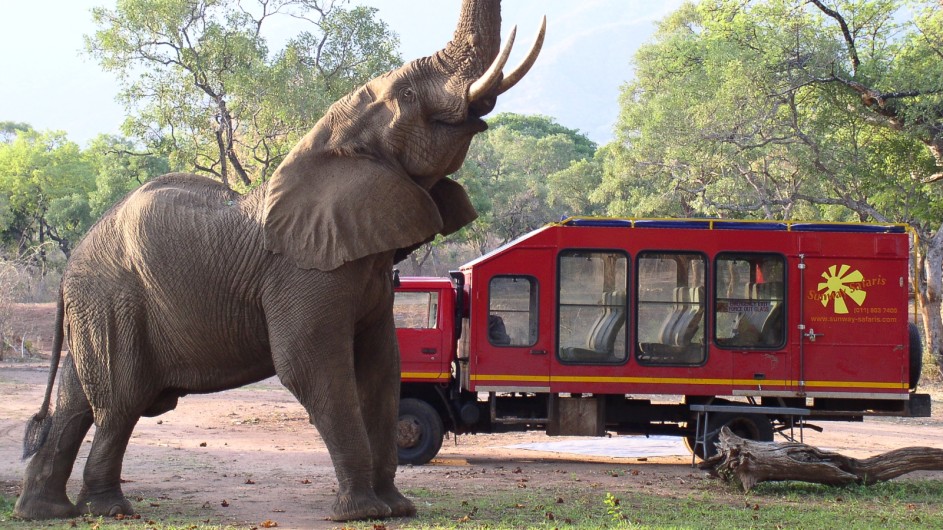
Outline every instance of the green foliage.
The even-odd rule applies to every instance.
[[[543,116],[528,116],[505,113],[488,119],[489,129],[474,139],[465,162],[455,177],[467,188],[480,218],[460,233],[459,237],[471,242],[482,253],[565,215],[587,215],[593,213],[595,207],[588,200],[590,190],[595,188],[601,175],[594,167],[595,144],[578,131],[561,126],[551,118]]]
[[[7,143],[15,139],[16,135],[22,132],[26,132],[32,129],[30,125],[25,123],[6,121],[0,123],[0,142]]]
[[[39,132],[24,124],[17,124],[7,141],[0,143],[0,241],[9,255],[25,263],[40,261],[45,269],[49,249],[58,248],[66,257],[93,223],[115,202],[148,179],[168,171],[169,167],[166,158],[135,152],[133,143],[125,139],[103,136],[96,138],[84,152],[62,132]]]
[[[597,148],[596,144],[578,130],[568,128],[557,123],[552,117],[540,115],[525,115],[513,113],[501,113],[487,120],[491,129],[502,128],[509,129],[528,137],[541,138],[556,135],[563,135],[573,142],[573,149],[578,157],[584,159],[592,158]]]
[[[147,153],[140,153],[130,140],[114,136],[102,135],[92,141],[84,154],[96,169],[95,187],[88,195],[89,212],[92,219],[98,219],[113,205],[131,191],[152,178],[170,172],[170,166],[167,158]]]
[[[51,240],[56,242],[61,250],[67,254],[92,221],[88,207],[88,194],[94,187],[94,169],[83,156],[78,146],[68,140],[63,132],[40,133],[30,129],[21,132],[11,141],[0,145],[0,195],[7,199],[0,204],[0,239],[18,255],[22,255],[28,247]]]
[[[606,512],[614,521],[618,522],[626,519],[626,516],[622,513],[621,500],[608,491],[604,500],[604,504],[606,507]]]
[[[125,133],[144,142],[154,152],[168,157],[172,166],[206,173],[242,190],[267,177],[299,138],[310,129],[333,101],[380,73],[400,65],[397,38],[384,23],[375,18],[376,9],[360,7],[344,9],[345,1],[294,0],[243,2],[232,0],[120,0],[114,9],[94,8],[93,17],[100,30],[85,39],[87,48],[105,69],[117,73],[122,85],[121,96],[130,114],[124,125]],[[309,30],[302,31],[277,52],[270,50],[264,31],[274,17],[306,22]]]
[[[828,2],[830,11],[796,0],[757,0],[748,2],[713,0],[684,6],[662,22],[654,39],[636,53],[636,79],[623,88],[617,143],[608,152],[599,194],[607,197],[608,211],[616,215],[663,215],[860,220],[930,220],[935,225],[943,218],[938,186],[929,185],[942,167],[933,145],[943,146],[943,71],[941,30],[930,22],[943,20],[939,3],[881,0]],[[830,12],[842,17],[850,30],[847,38]]]

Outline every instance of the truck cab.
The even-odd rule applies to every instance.
[[[400,463],[425,464],[439,452],[447,424],[452,431],[458,426],[454,421],[444,422],[442,418],[449,420],[454,405],[446,393],[453,381],[452,372],[456,343],[462,320],[455,289],[451,280],[447,278],[400,277],[397,273],[395,281],[394,318],[401,359],[401,399],[397,438]]]

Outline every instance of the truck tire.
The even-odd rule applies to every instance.
[[[923,354],[923,345],[918,327],[912,323],[908,323],[909,341],[909,390],[915,390],[918,384],[922,370]]]
[[[397,428],[397,441],[399,465],[423,465],[433,459],[440,450],[443,440],[444,428],[442,420],[436,410],[426,402],[416,398],[405,398],[400,401],[399,418]]]
[[[686,447],[699,458],[704,459],[709,458],[717,454],[717,445],[721,428],[727,426],[739,437],[750,440],[767,442],[773,440],[774,434],[772,422],[767,416],[760,414],[730,413],[713,413],[708,415],[707,433],[704,448],[698,446],[695,451],[693,435],[687,435],[684,439]],[[706,448],[706,457],[704,453]]]

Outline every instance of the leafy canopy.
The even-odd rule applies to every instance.
[[[0,145],[0,243],[8,255],[46,260],[49,248],[57,248],[67,256],[92,224],[108,209],[130,191],[151,178],[168,171],[169,166],[165,158],[133,153],[134,146],[129,140],[107,136],[97,137],[84,152],[61,131],[36,132],[27,124],[15,124]]]
[[[938,186],[932,185],[943,167],[939,149],[943,144],[943,68],[942,7],[936,2],[904,2],[892,0],[834,0],[829,2],[789,0],[710,0],[684,6],[662,22],[653,41],[635,55],[636,79],[623,88],[616,143],[608,154],[603,182],[595,197],[606,201],[609,213],[620,215],[663,215],[786,218],[933,220],[937,224],[941,216]]]
[[[10,140],[0,144],[0,197],[4,198],[0,203],[0,240],[18,255],[23,254],[30,246],[54,240],[66,254],[91,222],[87,196],[94,186],[94,172],[92,167],[83,157],[78,145],[67,140],[64,132],[39,132],[27,128],[21,130]]]
[[[237,183],[242,189],[267,178],[299,138],[311,128],[333,101],[380,73],[399,66],[402,62],[396,51],[398,39],[383,22],[375,18],[376,9],[361,7],[346,9],[347,0],[118,0],[115,9],[95,8],[92,15],[100,30],[85,38],[87,49],[107,70],[118,74],[122,87],[120,97],[129,112],[123,132],[146,143],[152,151],[169,157],[174,167],[213,175],[228,185]],[[276,18],[304,27],[277,52],[270,49],[268,28]]]
[[[480,218],[461,233],[482,253],[565,215],[587,215],[593,213],[594,206],[587,199],[588,192],[599,183],[593,179],[598,173],[573,169],[575,165],[590,164],[597,146],[580,132],[557,124],[553,119],[545,116],[527,116],[503,112],[489,119],[489,130],[475,137],[463,166],[454,176],[467,188]]]

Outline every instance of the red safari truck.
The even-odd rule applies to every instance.
[[[551,435],[603,435],[607,432],[680,435],[698,455],[712,454],[718,431],[726,424],[743,437],[771,441],[775,432],[790,433],[793,422],[858,421],[869,415],[930,416],[929,395],[915,393],[923,357],[918,333],[908,319],[910,235],[905,225],[741,221],[572,218],[540,228],[462,267],[447,278],[400,278],[396,292],[395,314],[402,361],[402,396],[398,434],[400,463],[423,464],[438,454],[446,430],[458,434],[540,429]]]

